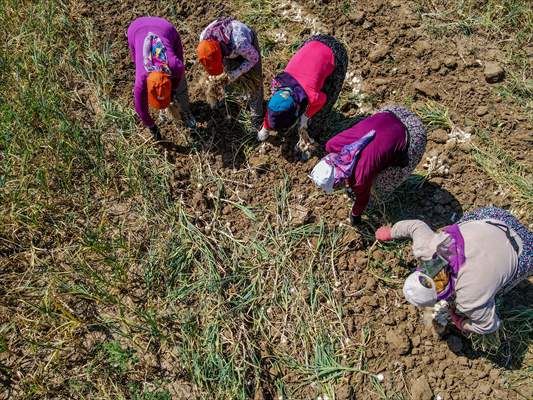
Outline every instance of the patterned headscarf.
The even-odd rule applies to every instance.
[[[342,183],[351,177],[354,168],[360,156],[361,152],[366,146],[375,136],[375,130],[371,130],[366,135],[354,142],[343,147],[340,153],[330,153],[323,159],[334,168],[334,186]]]
[[[144,67],[147,72],[163,72],[170,75],[171,71],[169,67],[166,52],[166,48],[162,42],[160,37],[151,32],[149,32],[144,41],[143,49],[143,53]]]
[[[226,56],[234,50],[230,48],[231,44],[231,36],[229,36],[228,26],[235,20],[230,17],[223,17],[218,19],[209,25],[205,32],[203,39],[206,40],[216,40],[219,44],[221,48],[223,55]]]

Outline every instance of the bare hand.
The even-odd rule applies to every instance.
[[[225,72],[224,72],[221,74],[213,77],[214,80],[217,84],[218,85],[224,86],[228,84],[232,81],[229,75]]]

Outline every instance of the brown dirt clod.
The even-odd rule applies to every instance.
[[[488,62],[485,66],[484,72],[485,80],[489,83],[495,83],[499,82],[504,79],[505,72],[503,68],[500,64],[492,62]]]
[[[411,393],[413,400],[432,400],[433,396],[433,392],[425,376],[421,376],[411,381]]]
[[[401,330],[391,330],[386,333],[386,340],[395,352],[400,355],[404,355],[409,353],[411,349],[411,342],[405,331]]]
[[[290,220],[292,224],[296,226],[300,226],[308,222],[311,215],[311,213],[309,209],[303,206],[299,205],[291,205],[289,208],[290,216]]]
[[[367,59],[373,63],[376,63],[380,61],[386,57],[389,51],[389,46],[385,45],[378,45],[370,52]]]

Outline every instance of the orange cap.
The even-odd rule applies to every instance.
[[[171,89],[172,87],[170,78],[168,74],[158,71],[153,71],[148,74],[147,80],[147,84],[148,104],[152,107],[158,109],[164,109],[168,107],[170,103],[171,99]]]
[[[209,39],[207,40],[202,40],[199,44],[197,48],[197,52],[200,63],[202,64],[209,75],[219,75],[223,73],[222,53],[219,42]]]

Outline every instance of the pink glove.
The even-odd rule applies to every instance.
[[[454,310],[450,310],[450,317],[454,325],[461,331],[463,331],[463,327],[464,319],[465,318],[461,317],[454,312]]]
[[[378,228],[375,233],[375,238],[380,241],[389,241],[393,239],[392,236],[392,230],[390,226],[383,226],[379,228]]]

